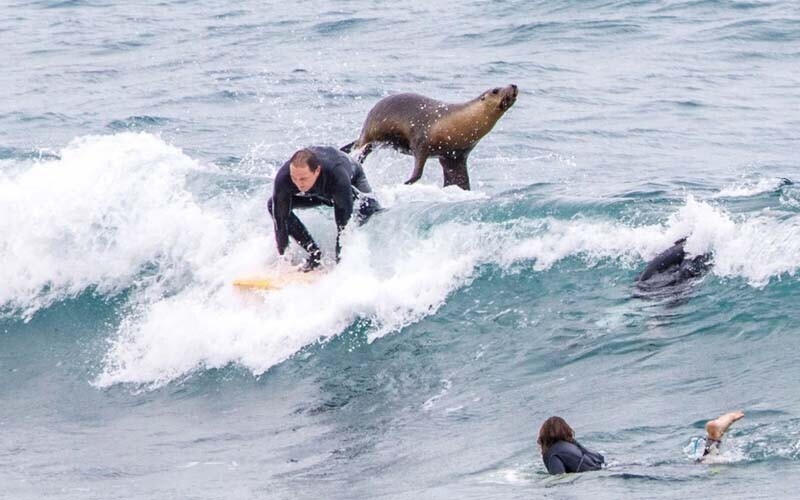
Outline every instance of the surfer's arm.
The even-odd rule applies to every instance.
[[[290,196],[275,196],[274,221],[274,229],[278,254],[283,255],[289,243],[287,221],[290,203]]]
[[[273,219],[277,249],[279,254],[283,255],[289,243],[288,219],[291,209],[291,205],[292,191],[286,183],[286,176],[278,175],[276,178],[271,207],[271,212]]]
[[[364,193],[371,193],[372,190],[368,182],[365,174],[361,165],[355,162],[351,161],[354,174],[351,183],[359,192]]]

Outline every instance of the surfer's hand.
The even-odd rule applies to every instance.
[[[319,255],[315,253],[311,253],[307,258],[303,264],[300,268],[300,272],[308,272],[312,271],[321,265],[321,259]]]

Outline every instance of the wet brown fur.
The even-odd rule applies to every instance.
[[[363,148],[359,156],[359,161],[363,161],[376,145],[389,145],[406,154],[413,155],[415,159],[414,169],[406,184],[414,183],[421,177],[425,163],[429,157],[438,157],[443,170],[444,186],[456,185],[465,190],[470,190],[467,162],[468,155],[480,139],[490,131],[498,120],[515,102],[518,92],[516,85],[487,90],[475,99],[459,104],[448,104],[418,94],[408,93],[389,96],[379,101],[368,113],[358,140],[342,148],[346,151]]]

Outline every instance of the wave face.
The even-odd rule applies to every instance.
[[[791,472],[800,458],[800,399],[796,390],[800,283],[800,178],[797,167],[797,67],[800,11],[793,2],[570,2],[419,3],[412,7],[364,2],[297,6],[207,1],[163,3],[159,17],[122,2],[14,2],[0,29],[16,41],[3,49],[18,67],[4,75],[0,111],[0,398],[3,402],[0,491],[10,498],[146,498],[179,496],[241,498],[404,498],[643,497],[683,498],[700,488],[731,496],[785,496],[799,487]],[[440,166],[431,159],[419,184],[405,185],[413,159],[384,148],[365,161],[367,176],[386,211],[344,233],[342,259],[334,264],[335,230],[330,209],[312,209],[299,214],[322,247],[326,272],[314,281],[267,293],[241,292],[230,286],[235,278],[291,270],[305,257],[296,244],[279,257],[266,205],[275,172],[297,147],[312,144],[342,145],[354,140],[370,107],[384,95],[411,90],[453,103],[471,99],[489,87],[517,83],[521,97],[469,157],[473,192],[441,187]],[[549,415],[564,415],[584,445],[603,452],[610,466],[599,473],[563,478],[546,476],[535,444],[538,427]],[[710,273],[679,286],[644,294],[633,283],[648,261],[683,237],[689,255],[712,254]],[[711,467],[693,463],[706,419],[739,407],[745,411]]]

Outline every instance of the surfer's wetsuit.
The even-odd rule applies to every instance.
[[[686,237],[675,242],[673,246],[658,255],[650,261],[644,270],[637,278],[637,284],[640,288],[661,287],[671,286],[689,279],[699,277],[711,267],[711,260],[713,256],[710,252],[689,258],[684,249]]]
[[[294,213],[292,209],[313,207],[324,205],[333,207],[337,229],[336,256],[338,261],[340,253],[339,236],[349,221],[357,204],[359,224],[364,222],[372,215],[381,209],[376,199],[367,195],[371,190],[361,165],[355,162],[346,154],[333,147],[308,147],[319,160],[321,172],[315,183],[309,191],[301,193],[290,177],[290,162],[288,161],[280,168],[275,177],[273,195],[268,202],[268,209],[273,219],[278,253],[283,255],[288,245],[290,235],[303,248],[310,253],[304,269],[309,270],[320,265],[321,251],[303,224]]]
[[[574,473],[578,472],[593,471],[601,469],[604,462],[604,458],[602,454],[589,450],[585,448],[577,442],[558,441],[551,446],[543,456],[545,466],[550,474]]]

